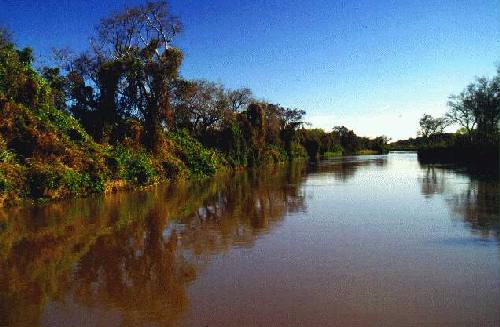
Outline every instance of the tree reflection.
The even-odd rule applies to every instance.
[[[194,280],[210,255],[237,246],[252,246],[258,236],[268,231],[288,213],[304,209],[304,203],[299,188],[304,169],[300,166],[291,166],[286,169],[266,169],[256,172],[234,173],[203,181],[158,187],[154,190],[115,195],[106,199],[84,199],[58,203],[39,208],[30,208],[0,211],[0,256],[0,325],[17,326],[35,326],[41,324],[48,303],[69,301],[82,308],[81,315],[85,314],[84,308],[103,308],[120,312],[121,325],[136,326],[152,322],[164,325],[174,325],[189,305],[187,285]]]
[[[498,239],[499,200],[498,189],[498,184],[490,181],[472,179],[466,190],[453,196],[448,203],[454,212],[464,217],[465,221],[471,226],[473,230],[478,232],[485,237],[494,235]]]
[[[364,156],[361,158],[355,156],[351,157],[341,157],[323,161],[318,164],[310,169],[314,172],[327,173],[331,175],[337,180],[342,182],[346,182],[355,176],[355,175],[360,168],[365,168],[375,166],[383,167],[383,166],[387,165],[387,161],[386,157],[380,156],[375,156],[371,159]]]
[[[498,183],[495,179],[479,178],[473,175],[467,173],[429,165],[422,165],[423,176],[420,180],[421,186],[421,191],[424,196],[430,197],[434,194],[447,194],[446,201],[452,211],[463,219],[471,228],[473,232],[478,233],[484,237],[493,236],[498,239],[499,196],[498,187]],[[457,180],[462,182],[457,183]]]
[[[445,190],[446,183],[445,174],[442,170],[436,170],[436,168],[432,166],[428,166],[423,168],[422,168],[425,172],[420,180],[421,184],[421,192],[424,196],[428,197],[432,197],[432,195],[437,194],[442,194]]]

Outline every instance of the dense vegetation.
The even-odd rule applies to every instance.
[[[100,20],[88,50],[79,54],[66,50],[54,50],[57,66],[35,69],[31,48],[18,49],[8,32],[0,27],[0,206],[14,204],[25,198],[40,201],[113,191],[118,189],[149,185],[168,179],[209,176],[228,168],[284,162],[294,158],[318,159],[322,155],[353,154],[361,150],[383,152],[387,138],[368,139],[359,137],[345,127],[338,127],[331,133],[304,128],[304,110],[285,107],[257,99],[248,88],[230,90],[217,83],[203,80],[184,80],[179,73],[183,55],[172,43],[182,26],[178,18],[171,15],[166,1],[152,1],[135,7],[127,8]]]
[[[449,110],[444,117],[435,117],[425,114],[420,120],[419,136],[415,139],[401,140],[391,144],[389,148],[403,150],[418,150],[419,160],[427,162],[456,162],[465,163],[472,166],[480,166],[484,168],[492,168],[498,172],[499,112],[499,78],[498,74],[492,78],[483,77],[470,84],[458,95],[451,95],[448,104]],[[451,125],[460,127],[455,133],[444,133],[444,129]]]
[[[367,154],[383,154],[387,153],[387,146],[388,138],[384,136],[377,137],[372,139],[358,136],[355,133],[344,126],[335,126],[332,131],[328,133],[320,129],[302,129],[298,131],[300,140],[306,149],[308,157],[316,159],[322,157],[327,158],[344,155]]]

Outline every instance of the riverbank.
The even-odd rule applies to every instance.
[[[127,53],[132,57],[113,56],[103,59],[100,52],[69,58],[66,67],[35,67],[31,48],[18,48],[6,34],[0,34],[0,206],[16,206],[26,201],[38,203],[146,187],[167,181],[205,178],[222,171],[287,162],[298,158],[316,160],[326,153],[361,154],[382,153],[387,143],[387,137],[372,138],[360,137],[344,126],[335,126],[331,132],[315,129],[305,129],[304,110],[285,107],[256,98],[249,89],[227,89],[221,84],[198,80],[185,80],[178,74],[183,52],[173,47],[161,47],[161,51],[165,51],[163,59],[147,57],[151,49]],[[154,9],[142,7],[137,12]]]
[[[73,117],[68,114],[49,107],[42,111],[7,102],[0,102],[0,207],[16,206],[25,203],[35,203],[40,204],[56,200],[84,197],[94,194],[106,194],[120,191],[146,188],[156,184],[184,180],[199,180],[225,171],[245,169],[248,165],[236,165],[231,163],[227,155],[213,148],[206,147],[185,131],[165,132],[162,138],[162,146],[156,151],[149,151],[141,145],[140,140],[127,139],[120,144],[100,144],[94,141]],[[287,156],[269,156],[265,153],[266,163],[278,164],[289,160]]]
[[[118,96],[106,97],[106,90],[94,90],[86,84],[89,78],[74,71],[66,76],[60,76],[58,68],[45,68],[38,72],[33,66],[33,56],[30,48],[18,49],[11,41],[0,39],[0,206],[15,206],[25,201],[37,203],[145,187],[167,181],[205,178],[222,171],[263,164],[284,162],[290,159],[305,156],[305,151],[295,138],[296,121],[301,118],[302,113],[286,108],[276,108],[248,97],[244,110],[229,109],[229,99],[235,92],[224,95],[224,105],[212,125],[197,129],[181,120],[175,126],[165,117],[166,111],[157,104],[134,114],[116,109],[119,103]],[[206,99],[199,106],[198,114],[211,114],[210,99]],[[189,110],[182,104],[177,109],[177,117],[185,116]],[[284,121],[281,116],[295,112],[295,117]],[[280,123],[272,125],[265,123],[272,118]],[[176,76],[176,83],[185,82]],[[187,94],[178,95],[178,102]],[[199,85],[208,89],[215,92],[206,85]],[[194,120],[188,117],[187,122]]]
[[[461,166],[473,173],[498,176],[499,172],[499,157],[498,148],[490,146],[486,147],[474,146],[476,147],[463,147],[452,145],[453,146],[433,147],[419,148],[417,152],[419,162],[426,164],[451,164]]]
[[[429,137],[418,137],[415,139],[402,140],[389,144],[388,147],[391,151],[417,151],[418,159],[421,163],[428,164],[449,164],[462,166],[474,171],[484,171],[491,175],[493,173],[498,175],[499,163],[498,139],[491,135],[484,135],[475,132],[469,135],[448,133],[436,134]]]

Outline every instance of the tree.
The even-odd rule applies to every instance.
[[[251,165],[255,165],[261,162],[263,153],[266,145],[266,119],[265,104],[259,103],[253,103],[249,105],[245,115],[247,124],[244,125],[244,134],[248,141],[249,140],[250,147],[252,150],[250,154],[249,162]]]
[[[293,145],[297,140],[297,130],[305,124],[303,118],[305,114],[304,110],[293,108],[279,107],[281,108],[279,117],[280,123],[280,137],[284,145],[285,149],[287,153],[291,154]]]
[[[154,150],[160,142],[162,129],[172,127],[173,116],[170,100],[172,84],[178,77],[178,70],[182,60],[182,53],[172,46],[173,39],[181,29],[181,24],[177,17],[171,15],[167,3],[163,1],[149,1],[142,5],[127,8],[101,20],[92,39],[90,50],[71,61],[69,71],[73,108],[81,114],[86,110],[90,113],[97,112],[96,118],[100,123],[97,135],[106,134],[106,130],[116,128],[116,122],[122,117],[135,116],[142,121],[144,129],[144,144]]]
[[[0,105],[2,100],[8,100],[22,104],[28,107],[33,108],[39,105],[50,105],[50,90],[46,85],[45,81],[39,75],[32,67],[33,58],[32,49],[30,48],[17,49],[14,44],[10,43],[0,47]]]
[[[373,139],[369,140],[369,144],[368,148],[382,154],[387,152],[387,144],[390,140],[390,138],[384,135],[376,137]]]
[[[450,108],[446,116],[451,122],[455,123],[464,128],[467,134],[471,134],[476,128],[479,133],[484,135],[489,134],[495,134],[498,130],[499,111],[498,110],[499,104],[498,91],[498,74],[495,78],[489,79],[484,77],[478,78],[475,82],[468,85],[465,90],[458,95],[451,95],[448,104]]]
[[[475,83],[469,84],[464,92],[464,97],[462,101],[463,106],[467,108],[473,112],[477,125],[478,132],[483,135],[496,135],[498,132],[499,110],[499,94],[498,75],[491,79],[483,77],[477,79]]]
[[[173,101],[175,121],[176,126],[182,128],[188,128],[195,136],[202,136],[210,129],[218,129],[225,115],[230,109],[229,99],[227,98],[223,85],[203,80],[185,81],[180,79],[176,84],[174,92]]]
[[[251,90],[247,88],[240,88],[242,89],[231,90],[227,91],[227,97],[232,111],[236,112],[240,112],[247,109],[246,108],[249,104],[255,101]]]
[[[311,161],[318,161],[321,154],[321,150],[322,140],[326,134],[323,129],[304,129],[306,128],[300,130],[300,135],[301,141],[306,151],[308,156]]]
[[[338,139],[344,151],[344,154],[350,154],[354,153],[359,150],[359,139],[355,133],[344,126],[335,126],[332,131],[334,138]]]
[[[12,34],[7,28],[0,26],[0,48],[13,44],[13,39]]]
[[[54,105],[57,109],[62,110],[66,110],[66,100],[67,88],[68,84],[66,78],[60,74],[60,69],[58,68],[42,67],[41,74],[45,79],[51,88],[51,93],[53,100]]]
[[[473,108],[467,105],[466,94],[463,92],[458,95],[454,95],[450,96],[450,100],[448,101],[449,111],[447,112],[445,117],[449,120],[450,123],[454,123],[458,125],[465,130],[466,134],[470,134],[477,126],[477,120]]]
[[[444,130],[447,125],[446,119],[442,118],[435,118],[430,115],[426,114],[425,113],[419,121],[420,129],[418,132],[418,134],[425,138],[427,138],[431,136],[431,135],[443,133]]]
[[[166,1],[149,1],[144,5],[128,8],[102,20],[97,30],[94,49],[96,56],[113,59],[118,65],[122,64],[125,68],[124,77],[120,84],[123,90],[123,103],[127,108],[129,112],[138,113],[144,123],[145,133],[145,143],[150,149],[154,149],[158,144],[162,127],[172,128],[173,118],[169,93],[171,82],[177,78],[179,68],[182,58],[182,54],[171,46],[173,39],[182,28],[179,19],[171,14]],[[110,73],[115,73],[112,69]]]

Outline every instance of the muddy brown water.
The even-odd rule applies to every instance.
[[[299,164],[224,175],[203,181],[165,185],[144,191],[60,202],[40,207],[27,207],[0,211],[0,326],[363,326],[498,326],[499,288],[498,183],[496,178],[475,177],[458,168],[419,164],[414,153],[392,153],[386,156],[349,157],[324,161],[314,168]]]

